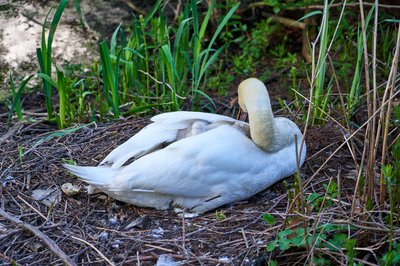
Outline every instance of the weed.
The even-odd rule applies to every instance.
[[[40,69],[40,73],[44,74],[51,78],[52,66],[52,44],[54,37],[56,29],[61,18],[63,12],[67,4],[68,0],[61,0],[61,1],[55,13],[51,23],[49,32],[47,38],[47,43],[46,40],[46,22],[51,10],[48,13],[43,24],[42,31],[41,48],[36,49],[37,58],[39,63]],[[48,119],[53,119],[52,91],[51,84],[47,79],[43,79],[43,87],[45,98],[45,103],[48,116]]]
[[[333,200],[337,198],[338,192],[338,188],[337,184],[333,181],[332,181],[328,184],[322,184],[325,189],[325,194],[321,195],[317,193],[311,193],[306,200],[310,207],[312,207],[315,211],[319,211],[323,208],[329,207],[330,206],[334,203]]]
[[[21,97],[24,90],[29,81],[35,76],[31,75],[25,78],[20,84],[17,91],[16,90],[15,86],[14,81],[11,75],[10,76],[10,84],[11,92],[13,100],[10,109],[8,116],[8,122],[10,121],[14,112],[15,111],[16,111],[18,119],[21,120],[22,118],[22,112]]]
[[[216,211],[215,213],[215,217],[216,221],[221,221],[226,219],[226,215],[221,211]]]

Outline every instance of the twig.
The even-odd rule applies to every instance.
[[[399,27],[396,44],[395,54],[392,61],[392,65],[389,76],[386,89],[385,88],[384,100],[389,91],[389,97],[390,99],[394,92],[398,63],[399,59],[400,41],[400,29]],[[382,148],[381,165],[385,164],[387,150],[388,148],[387,144],[387,140],[389,129],[389,120],[392,107],[392,101],[389,101],[386,113],[383,132]],[[385,194],[384,179],[382,171],[381,170],[380,181],[380,203],[382,207],[385,199]],[[380,116],[380,121],[383,121],[384,117],[384,110],[382,108]],[[380,122],[379,126],[382,124]]]
[[[19,129],[22,124],[22,122],[18,122],[18,123],[12,126],[4,135],[0,137],[0,147],[1,145],[1,144],[10,138],[11,138],[14,133],[18,130],[19,130]]]
[[[34,211],[46,221],[49,219],[45,216],[30,204],[19,195],[16,197],[18,198],[22,201],[29,207]]]
[[[84,243],[85,244],[89,246],[99,254],[101,258],[102,257],[109,265],[115,266],[115,264],[111,261],[103,254],[102,254],[100,250],[99,250],[94,246],[90,243],[80,238],[73,236],[70,237],[72,238],[79,241]]]
[[[331,154],[317,170],[311,177],[307,179],[306,183],[304,185],[305,187],[309,185],[310,183],[322,169],[323,169],[333,156],[335,156],[338,151],[345,145],[346,145],[348,141],[352,138],[360,131],[372,120],[372,115],[371,118],[370,116],[366,122],[365,122],[347,138],[346,139],[336,150],[331,153]],[[374,114],[372,114],[373,116],[377,115],[382,108],[387,105],[389,101],[396,97],[399,93],[400,95],[400,90],[395,92],[392,97],[391,97],[380,106]]]
[[[306,30],[307,24],[299,21],[284,17],[271,14],[272,13],[262,12],[262,15],[266,17],[270,17],[273,22],[276,22],[281,24],[285,26],[291,27],[303,30]]]
[[[6,219],[27,230],[34,234],[37,238],[41,239],[66,265],[76,266],[76,263],[65,254],[58,246],[55,242],[46,235],[40,231],[40,230],[33,226],[20,220],[4,211],[1,207],[0,210],[0,215]]]
[[[164,248],[162,247],[149,244],[144,244],[144,246],[145,246],[156,249],[167,252],[173,253],[174,251],[170,249]]]
[[[290,7],[286,7],[283,9],[288,10],[299,10],[318,9],[324,9],[324,5],[306,5],[308,6]],[[249,6],[245,9],[250,9],[252,8],[268,6],[268,4],[264,2],[254,2],[256,3],[249,4]],[[400,7],[400,5],[399,5],[398,5],[378,4],[378,7],[383,8],[394,9],[392,8],[399,9]],[[360,6],[359,5],[358,1],[354,3],[348,3],[347,6],[354,7]],[[340,3],[334,3],[336,4],[332,4],[328,7],[340,7],[344,4]],[[364,2],[363,5],[366,6],[372,6],[376,3],[372,3]]]
[[[139,8],[134,4],[131,1],[127,0],[122,0],[122,2],[123,2],[130,8],[137,13],[144,16],[146,15],[146,12]]]

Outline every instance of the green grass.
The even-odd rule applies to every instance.
[[[55,33],[59,22],[66,6],[68,2],[67,0],[61,0],[59,5],[57,8],[50,25],[50,29],[46,40],[46,25],[47,19],[51,11],[51,9],[48,13],[43,24],[42,31],[41,47],[36,50],[38,60],[40,68],[40,73],[44,74],[51,77],[52,67],[53,62],[52,59],[52,45]],[[53,118],[53,107],[52,90],[51,85],[48,80],[43,79],[43,89],[45,97],[45,103],[48,116],[48,120]]]

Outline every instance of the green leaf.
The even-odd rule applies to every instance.
[[[322,15],[323,13],[322,11],[318,10],[317,11],[313,11],[307,14],[299,19],[297,20],[300,21],[305,20],[307,18],[317,15]]]
[[[262,218],[267,224],[272,225],[275,223],[275,219],[273,215],[266,213],[262,215]]]
[[[279,239],[281,239],[285,238],[289,235],[293,233],[293,230],[291,229],[285,229],[287,230],[280,231],[278,234]]]
[[[267,244],[267,248],[266,246],[267,252],[273,252],[271,251],[275,250],[276,247],[278,243],[278,240],[275,240]]]
[[[268,266],[278,266],[278,265],[277,261],[273,260],[271,260],[268,262]]]
[[[204,92],[200,90],[195,89],[194,92],[200,94],[206,98],[207,99],[208,99],[211,104],[212,104],[215,109],[216,107],[216,106],[212,98]]]
[[[25,88],[27,84],[34,75],[33,74],[29,76],[22,81],[18,88],[18,90],[13,97],[13,101],[11,105],[10,111],[8,115],[8,120],[9,122],[11,118],[14,111],[16,107],[20,101],[22,93]]]
[[[290,249],[290,247],[291,241],[288,239],[282,239],[280,240],[279,241],[279,246],[280,250],[284,251]]]
[[[74,0],[74,5],[80,20],[81,25],[84,30],[84,25],[85,27],[84,23],[83,12],[82,14],[80,5],[79,0]]]

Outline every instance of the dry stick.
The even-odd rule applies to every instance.
[[[322,5],[306,5],[308,6],[294,7],[285,7],[285,10],[298,10],[317,9],[322,9],[325,7]],[[263,7],[268,5],[267,3],[263,2],[254,2],[256,3],[249,4],[249,6],[245,9],[249,9],[257,7]],[[399,5],[398,5],[378,4],[379,7],[393,9],[393,8],[400,9],[400,5]],[[340,3],[334,3],[336,4],[331,4],[330,7],[340,7],[344,4]],[[349,6],[354,7],[359,5],[359,3],[348,3],[347,6]],[[376,3],[371,3],[365,2],[367,3],[363,3],[364,6],[372,6]]]
[[[130,1],[126,0],[122,0],[127,6],[137,13],[144,16],[146,15],[146,12],[139,8],[134,4]]]
[[[394,57],[392,61],[392,65],[387,83],[387,87],[386,87],[384,99],[385,99],[386,94],[389,89],[390,83],[391,85],[390,90],[390,94],[389,99],[393,95],[394,91],[396,77],[399,57],[400,41],[400,26],[399,28],[397,38],[396,48]],[[386,113],[385,126],[383,134],[382,148],[381,165],[385,165],[385,160],[387,149],[387,139],[389,127],[389,120],[392,107],[392,101],[390,101],[387,108]],[[385,192],[385,188],[383,182],[383,174],[381,170],[380,179],[380,203],[383,207],[385,197],[384,196]],[[380,120],[383,120],[383,108],[380,115]]]
[[[367,44],[366,29],[364,11],[363,3],[362,0],[359,0],[360,12],[362,31],[363,40],[364,62],[364,68],[366,84],[366,93],[368,117],[373,119],[367,119],[370,121],[366,133],[364,143],[368,148],[367,153],[367,160],[366,179],[363,196],[365,197],[365,192],[368,187],[368,199],[372,198],[373,194],[372,188],[374,179],[373,178],[373,169],[374,161],[371,160],[374,159],[373,153],[374,141],[375,116],[371,116],[372,112],[371,107],[370,82],[369,73],[368,48]]]
[[[288,18],[275,15],[272,14],[267,12],[261,12],[261,13],[263,16],[271,18],[272,22],[276,22],[289,27],[296,28],[302,30],[306,30],[307,26],[307,24],[302,22],[300,22],[297,20],[295,20]]]
[[[363,152],[362,152],[360,165],[356,180],[356,183],[353,195],[352,202],[350,217],[352,218],[355,210],[355,205],[357,194],[358,189],[360,185],[361,180],[361,176],[362,172],[361,169],[363,169],[365,159],[367,150],[367,146],[365,144],[363,147]],[[366,131],[368,131],[369,124],[368,123]]]
[[[184,252],[185,250],[185,243],[186,241],[185,234],[186,236],[185,231],[185,209],[182,214],[182,248]]]
[[[378,4],[379,0],[375,0],[375,14],[374,18],[373,37],[372,71],[373,77],[373,112],[375,112],[377,108],[378,97],[377,88],[377,77],[376,70],[377,66],[376,57],[377,35],[378,19],[378,9],[379,11]],[[371,200],[374,196],[374,167],[376,159],[377,151],[377,145],[379,138],[379,132],[377,132],[376,123],[376,117],[374,116],[372,123],[372,135],[370,141],[370,155],[370,170],[371,170],[369,194]]]
[[[18,123],[12,126],[4,135],[0,137],[0,145],[7,140],[12,137],[13,134],[18,130],[19,130],[19,129],[22,124],[22,122],[18,122]]]
[[[115,264],[111,261],[103,254],[102,254],[100,250],[98,250],[95,246],[88,242],[80,238],[73,236],[71,236],[72,239],[77,240],[84,243],[89,246],[99,254],[101,258],[102,257],[109,265],[115,266]]]
[[[350,124],[346,114],[345,103],[344,101],[342,92],[341,92],[339,83],[333,63],[332,59],[329,55],[328,57],[329,61],[333,74],[337,88],[339,92],[339,96],[343,110],[342,110],[344,115],[347,128],[347,131],[350,132]],[[351,154],[356,167],[356,171],[358,172],[359,170],[359,166],[356,159],[355,154],[355,145],[353,141],[351,140],[349,147],[348,147]]]
[[[76,263],[65,254],[52,239],[51,239],[37,228],[27,223],[26,223],[11,215],[6,212],[1,208],[0,209],[0,215],[6,219],[27,230],[34,234],[37,238],[41,239],[66,265],[69,265],[76,266]]]
[[[34,211],[46,221],[48,221],[48,218],[45,216],[39,211],[30,204],[19,195],[16,197],[18,198],[22,201],[29,207]]]
[[[307,181],[304,185],[305,187],[309,185],[309,184],[316,176],[322,169],[328,163],[332,157],[336,155],[336,154],[343,146],[347,144],[347,142],[363,129],[372,119],[372,117],[369,117],[367,121],[365,122],[347,138],[324,162],[317,170]],[[391,100],[397,96],[399,93],[400,95],[400,90],[395,93],[389,99],[383,103],[373,115],[377,115],[380,110]]]

